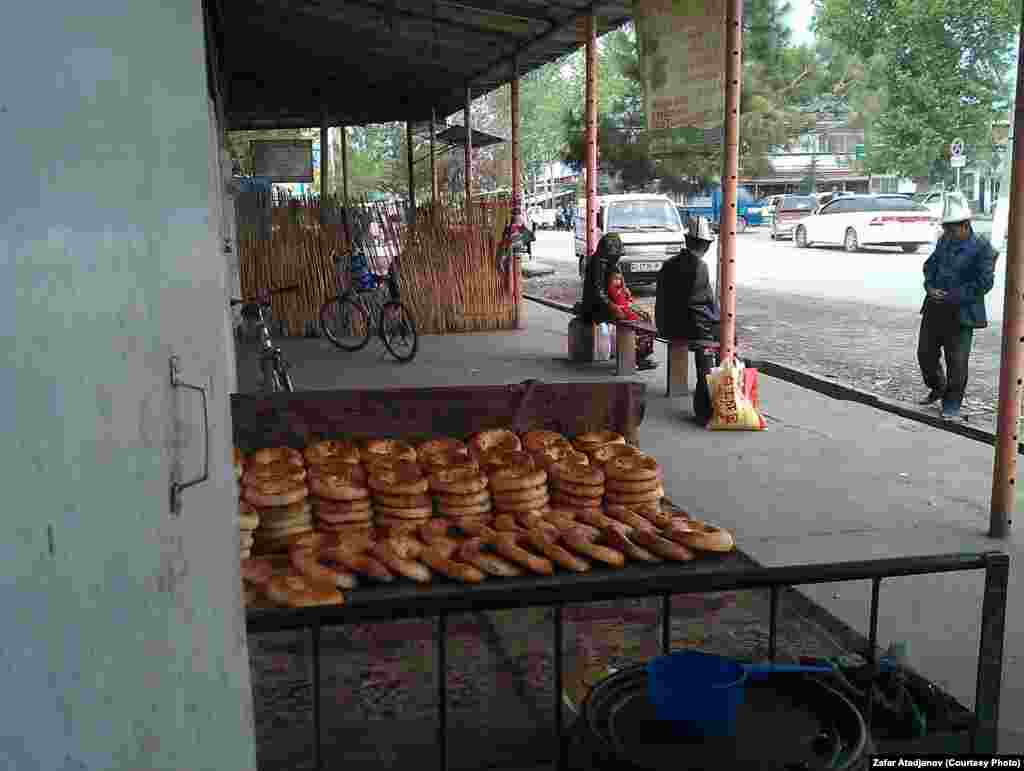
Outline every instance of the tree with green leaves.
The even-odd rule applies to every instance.
[[[818,31],[833,49],[843,52],[852,65],[862,69],[862,77],[850,82],[850,101],[861,110],[867,133],[867,170],[881,174],[894,173],[909,177],[947,177],[949,143],[956,136],[965,138],[972,158],[983,159],[992,153],[992,124],[1005,114],[1010,84],[1006,81],[1013,62],[1013,49],[1020,12],[1020,0],[823,0],[817,19]]]
[[[740,159],[742,175],[762,174],[770,169],[769,155],[775,149],[788,143],[814,123],[813,113],[799,108],[818,96],[828,85],[829,74],[813,48],[792,46],[785,18],[790,6],[781,0],[746,0],[743,85],[741,90]],[[723,159],[721,147],[687,147],[668,157],[652,158],[648,149],[639,44],[631,24],[602,37],[599,52],[599,94],[603,94],[599,115],[599,142],[602,168],[617,175],[626,189],[638,189],[657,177],[663,189],[685,193],[705,187],[719,179]],[[578,166],[583,162],[583,108],[570,109],[563,120],[567,161]]]

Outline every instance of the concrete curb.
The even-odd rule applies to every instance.
[[[758,369],[762,374],[814,391],[838,400],[855,402],[967,438],[993,446],[997,438],[995,433],[959,422],[946,421],[937,415],[927,413],[901,402],[885,398],[844,383],[826,378],[792,367],[764,360],[745,359],[748,366]],[[572,307],[532,295],[524,294],[524,298],[569,314],[573,313]],[[1024,455],[1024,443],[1018,443],[1018,452]]]
[[[524,298],[545,306],[564,312],[571,315],[574,315],[573,307],[530,294],[524,293],[523,296]]]

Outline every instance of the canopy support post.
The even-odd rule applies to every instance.
[[[740,86],[742,75],[742,34],[743,0],[728,0],[726,13],[725,112],[724,138],[725,142],[724,167],[722,177],[722,204],[720,218],[719,252],[720,258],[719,274],[721,278],[719,285],[721,313],[720,340],[722,362],[727,361],[735,356],[736,304],[735,277],[739,143]]]
[[[586,70],[585,93],[585,156],[586,178],[586,255],[588,259],[596,250],[598,238],[597,213],[597,174],[598,162],[597,101],[596,16],[593,12],[586,17],[586,31],[585,52]]]
[[[1024,382],[1024,257],[1024,69],[1018,68],[1013,127],[1012,172],[1008,211],[1008,228],[1002,349],[996,442],[990,515],[989,538],[1008,538],[1016,501],[1016,481],[1018,461],[1019,433],[1022,405],[1021,399]],[[1024,36],[1018,44],[1020,53],[1024,55]]]

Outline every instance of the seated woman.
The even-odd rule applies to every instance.
[[[625,314],[632,311],[624,310],[609,297],[610,274],[618,273],[617,266],[624,252],[624,248],[618,234],[610,233],[602,237],[594,253],[587,262],[583,290],[583,297],[579,307],[581,319],[589,323],[605,323],[628,318]],[[637,334],[637,367],[641,370],[650,370],[657,367],[657,363],[652,359],[654,338],[653,334]]]

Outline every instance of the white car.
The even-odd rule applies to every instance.
[[[794,241],[799,248],[814,245],[841,245],[849,252],[855,252],[863,247],[898,246],[908,253],[916,252],[920,247],[934,241],[938,217],[925,206],[900,195],[846,195],[834,199],[795,224]]]
[[[548,209],[537,206],[527,209],[527,216],[530,224],[542,229],[554,229],[556,222],[556,213],[555,209]]]

